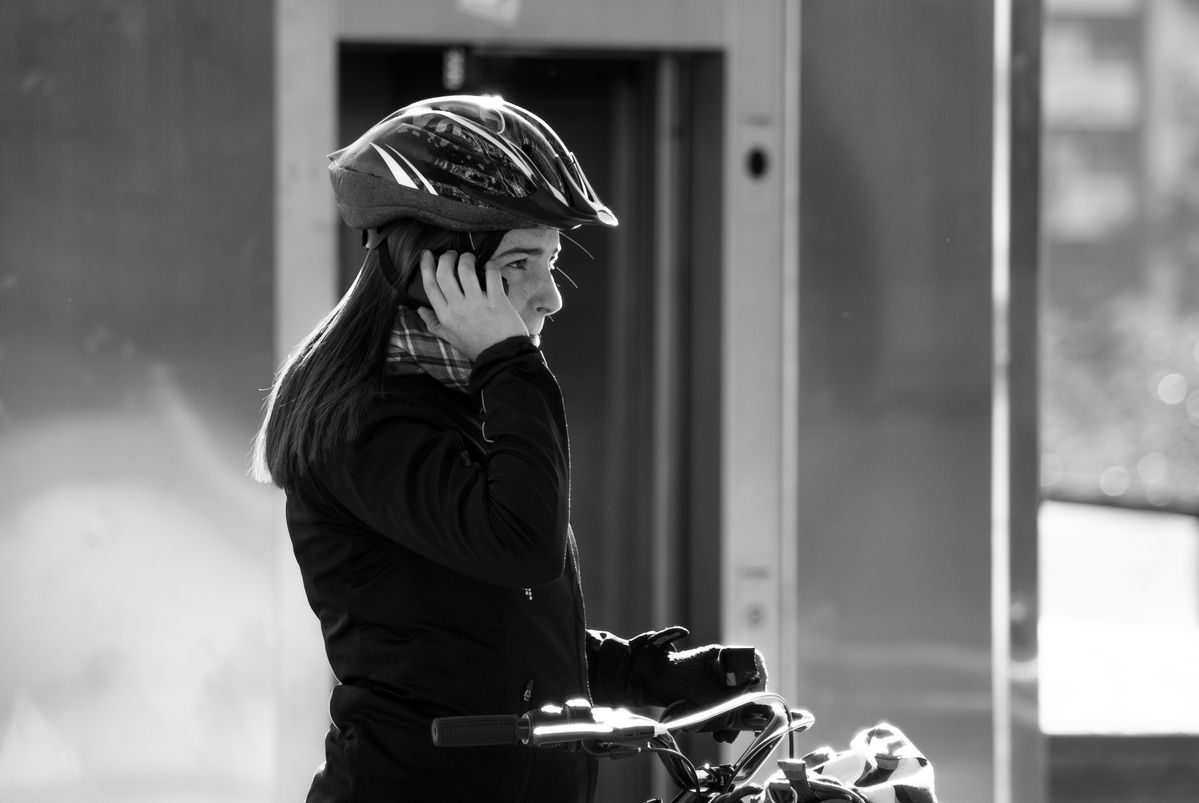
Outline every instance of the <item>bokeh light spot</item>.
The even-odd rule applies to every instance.
[[[1178,373],[1168,373],[1158,382],[1156,392],[1159,399],[1167,404],[1174,405],[1182,403],[1187,398],[1188,383],[1185,377]]]
[[[1112,466],[1103,471],[1099,479],[1100,490],[1106,495],[1112,497],[1120,496],[1127,492],[1130,486],[1131,480],[1128,470],[1121,466]]]

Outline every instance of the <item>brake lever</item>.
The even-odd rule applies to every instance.
[[[777,713],[772,706],[762,703],[750,703],[718,714],[708,719],[689,724],[680,730],[699,732],[734,731],[759,733],[771,724]],[[684,700],[672,704],[664,709],[662,718],[664,722],[683,718],[688,706]]]

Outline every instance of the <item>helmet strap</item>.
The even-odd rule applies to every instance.
[[[375,250],[381,243],[385,241],[391,227],[376,227],[363,230],[362,235],[363,246],[369,250]]]
[[[376,253],[379,267],[385,280],[402,296],[406,295],[399,273],[390,254],[390,250],[386,245],[386,229],[373,228],[363,232],[364,244],[367,249]]]

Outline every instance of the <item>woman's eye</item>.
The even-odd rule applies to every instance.
[[[527,258],[523,258],[506,264],[503,268],[508,269],[523,270],[527,264]]]

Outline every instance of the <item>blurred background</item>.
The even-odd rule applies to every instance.
[[[572,435],[574,526],[580,540],[591,625],[630,635],[679,621],[704,641],[752,642],[767,654],[773,685],[818,719],[796,748],[843,747],[857,729],[890,719],[933,758],[943,802],[1190,801],[1199,796],[1199,275],[1199,0],[917,0],[886,4],[862,0],[391,0],[4,0],[0,10],[0,801],[16,803],[300,801],[321,755],[330,678],[284,531],[280,493],[246,478],[249,448],[275,366],[351,281],[363,254],[334,211],[324,156],[397,107],[426,95],[493,91],[540,113],[569,143],[622,226],[574,232],[563,256],[565,309],[546,330],[545,351],[566,393]],[[601,800],[642,800],[662,784],[645,760],[605,766]]]

